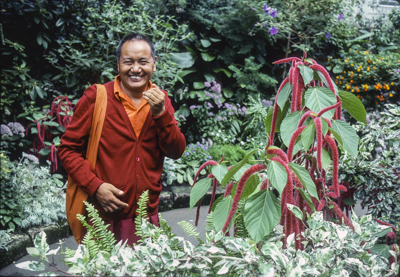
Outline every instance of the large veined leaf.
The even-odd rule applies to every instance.
[[[377,244],[370,248],[370,250],[371,252],[380,256],[383,256],[388,259],[391,255],[389,251],[390,250],[391,250],[389,246],[386,244]]]
[[[304,112],[296,111],[287,116],[283,120],[281,124],[281,136],[282,140],[286,146],[289,146],[290,140],[292,136],[292,135],[297,129],[298,124]]]
[[[228,171],[228,169],[226,165],[222,164],[218,164],[214,166],[213,166],[211,170],[212,174],[215,176],[218,181],[219,182],[221,183],[224,177]]]
[[[336,132],[336,131],[331,128],[328,128],[328,129],[336,140],[337,140],[342,146],[343,142],[339,134],[337,133]]]
[[[246,198],[252,194],[260,183],[260,179],[258,175],[256,174],[254,174],[250,176],[250,177],[247,181],[243,189],[240,199],[242,199]]]
[[[317,72],[317,76],[318,76],[321,81],[322,79],[322,81],[325,85],[325,86],[329,88],[328,82],[327,81],[325,77],[321,72],[317,71],[315,72]],[[338,94],[338,90],[337,87],[332,80],[333,79],[330,79],[334,87],[335,93]],[[319,78],[316,78],[316,75],[314,75],[314,78],[317,79]]]
[[[312,87],[307,90],[305,94],[305,103],[306,107],[313,111],[317,113],[323,109],[333,105],[336,103],[336,97],[333,92],[329,89],[324,87]],[[330,119],[333,117],[334,113],[334,109],[323,114],[322,116],[326,118]]]
[[[314,122],[312,121],[310,125],[309,125],[302,131],[301,136],[301,141],[303,146],[305,150],[309,149],[315,138],[315,136],[316,128]]]
[[[296,216],[294,217],[300,218],[298,219],[303,220],[304,216],[303,217],[303,212],[296,206],[291,204],[287,204],[287,208]]]
[[[367,124],[366,119],[366,111],[362,103],[353,93],[341,90],[340,92],[339,90],[339,96],[342,102],[342,107],[355,119],[366,124]]]
[[[188,68],[192,66],[194,64],[195,60],[190,52],[184,52],[180,53],[170,53],[168,54],[172,61],[182,68]]]
[[[246,164],[250,157],[258,151],[258,149],[253,149],[255,150],[250,151],[241,161],[231,167],[231,168],[227,173],[221,182],[221,187],[225,186],[232,177]]]
[[[271,191],[263,190],[252,196],[246,201],[244,215],[244,219],[246,228],[253,240],[257,243],[263,239],[266,235],[270,233],[273,229],[279,222],[281,214],[280,202]]]
[[[190,194],[190,211],[197,203],[207,192],[211,185],[212,181],[212,179],[208,178],[204,178],[195,183],[197,184],[192,187]]]
[[[234,174],[233,178],[235,181],[239,181],[241,177],[242,177],[246,170],[247,171],[251,166],[251,165],[246,163],[246,164],[242,166],[244,167],[242,167]]]
[[[203,47],[207,48],[208,47],[212,44],[211,43],[209,40],[205,39],[201,39],[200,41]]]
[[[316,210],[312,201],[311,197],[308,192],[307,192],[303,189],[302,188],[298,188],[299,191],[303,198],[307,203],[313,211],[314,213]]]
[[[300,69],[300,73],[303,79],[305,85],[309,84],[313,79],[313,77],[314,71],[310,68],[307,66],[301,65],[296,66]]]
[[[322,153],[321,158],[322,162],[322,166],[324,170],[328,170],[326,169],[332,164],[332,160],[328,152],[324,149],[322,149]]]
[[[332,123],[332,129],[341,137],[342,143],[343,148],[355,157],[358,155],[358,148],[359,138],[354,128],[345,122],[340,120],[333,120]]]
[[[220,201],[219,202],[215,208],[212,215],[213,223],[214,226],[217,231],[223,230],[222,229],[226,221],[229,214],[230,208],[231,210],[233,200],[231,196],[229,194],[228,196],[224,198]]]
[[[289,167],[291,168],[302,184],[305,189],[306,187],[307,192],[312,196],[318,199],[319,199],[318,196],[315,184],[311,178],[307,170],[302,166],[298,164],[294,163],[289,163]]]
[[[286,102],[288,100],[291,90],[292,92],[292,87],[288,81],[283,87],[280,92],[278,96],[277,103],[281,110],[283,110]]]
[[[280,195],[285,187],[287,182],[287,174],[286,170],[283,165],[282,166],[279,162],[273,161],[272,161],[268,163],[267,170],[267,174],[272,186],[276,189],[277,189]]]

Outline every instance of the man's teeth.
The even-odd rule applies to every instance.
[[[140,76],[130,76],[131,79],[137,80],[141,78]]]

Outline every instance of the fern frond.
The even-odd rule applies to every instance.
[[[142,228],[142,221],[148,217],[147,212],[147,203],[149,200],[149,192],[147,189],[146,191],[142,193],[139,199],[138,203],[137,212],[138,214],[135,219],[135,224],[136,230],[135,234],[141,238],[137,241],[138,243],[143,242],[143,241],[146,236],[143,231]]]
[[[178,222],[178,224],[186,234],[188,236],[194,236],[200,243],[204,242],[199,238],[199,232],[197,232],[197,228],[190,223],[186,221],[180,221],[182,222]]]

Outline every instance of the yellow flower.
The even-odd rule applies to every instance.
[[[347,64],[348,60],[348,59],[346,59],[345,61]]]
[[[388,95],[391,97],[393,97],[393,94],[391,93]]]
[[[371,63],[371,60],[370,59],[366,62]]]
[[[351,63],[351,66],[353,66],[353,63]]]
[[[370,67],[367,67],[367,71],[371,70],[370,69]]]
[[[359,65],[359,68],[362,68],[362,65]]]
[[[369,52],[366,51],[364,51],[364,55],[365,55]]]
[[[360,72],[360,68],[359,69],[358,67],[357,72]]]
[[[346,71],[343,71],[343,73],[346,73]]]
[[[354,89],[352,89],[351,92],[354,92]]]

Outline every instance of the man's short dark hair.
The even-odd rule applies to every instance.
[[[133,40],[139,40],[144,41],[148,43],[151,49],[151,53],[153,60],[155,59],[156,55],[155,47],[153,42],[146,36],[142,34],[138,33],[131,33],[127,35],[119,42],[116,53],[117,58],[118,62],[120,60],[121,50],[122,47],[125,42]]]

